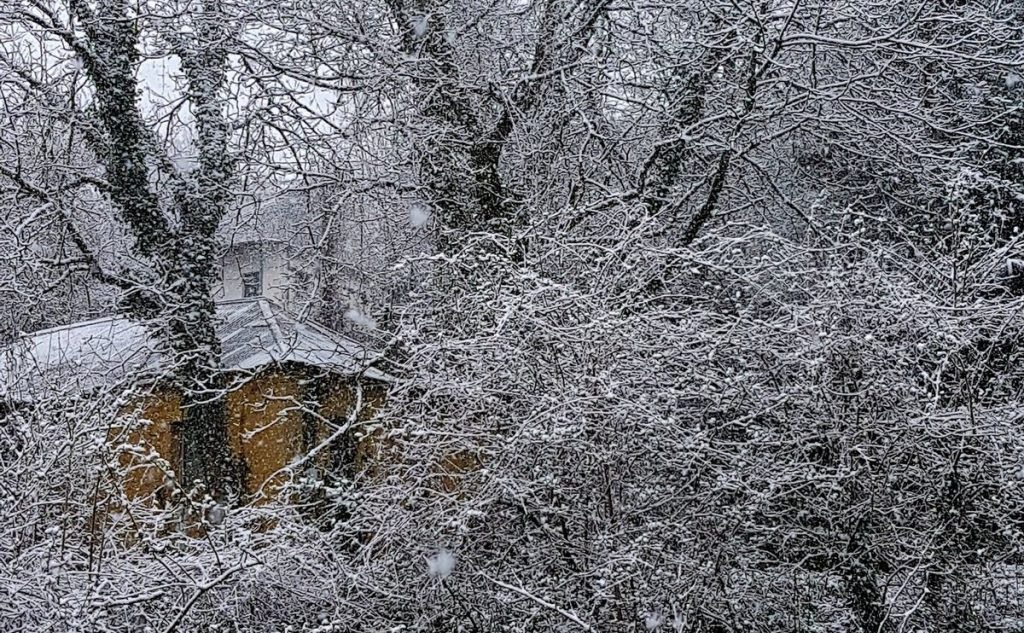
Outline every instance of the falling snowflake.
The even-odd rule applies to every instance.
[[[344,317],[351,322],[359,326],[371,329],[376,329],[377,324],[374,318],[356,308],[350,308],[344,312]]]
[[[429,222],[431,215],[429,207],[422,203],[413,203],[409,209],[409,220],[411,225],[415,228],[423,228]]]
[[[421,38],[425,36],[428,30],[429,24],[429,15],[414,16],[410,21],[414,33],[417,38]]]
[[[211,525],[218,525],[222,524],[226,516],[226,508],[218,503],[209,508],[207,515],[207,519]]]
[[[454,555],[445,549],[442,549],[433,555],[427,558],[428,574],[431,578],[446,579],[452,572],[456,562]]]

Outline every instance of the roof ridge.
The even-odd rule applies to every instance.
[[[256,297],[246,297],[231,299],[218,299],[214,301],[215,306],[249,303],[255,303],[265,298],[261,297]]]
[[[257,298],[256,304],[258,304],[262,314],[265,319],[280,353],[284,353],[286,348],[283,334],[268,301],[263,298]]]

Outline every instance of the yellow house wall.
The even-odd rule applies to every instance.
[[[228,437],[234,456],[241,458],[246,467],[244,491],[258,499],[272,497],[287,478],[286,468],[298,457],[302,449],[303,407],[303,387],[295,377],[283,372],[264,372],[228,394]]]
[[[353,381],[345,378],[313,373],[299,366],[261,372],[242,383],[227,395],[228,439],[232,453],[245,464],[244,502],[260,504],[279,497],[281,488],[292,475],[291,469],[310,449],[317,452],[298,471],[312,465],[326,471],[340,463],[367,481],[372,481],[402,458],[383,427],[359,427],[358,423],[369,421],[384,404],[387,386],[370,383],[362,385],[362,408],[357,418],[357,427],[334,436],[349,420],[356,400]],[[178,469],[180,462],[178,426],[182,418],[180,393],[165,387],[154,391],[125,412],[139,420],[125,431],[117,428],[111,434],[112,443],[136,445],[138,449],[121,451],[118,460],[127,473],[123,481],[124,491],[129,499],[161,505],[170,499],[172,487],[167,485],[166,469],[145,455],[151,451],[157,452],[171,469]],[[457,499],[468,493],[465,477],[482,467],[481,457],[473,451],[455,451],[436,456],[429,487]],[[316,393],[320,402],[311,401]]]
[[[302,457],[305,450],[320,447],[313,462],[322,467],[331,463],[335,447],[326,444],[338,428],[328,420],[345,421],[350,416],[355,397],[352,380],[328,375],[315,375],[308,371],[293,367],[264,371],[252,377],[227,394],[228,439],[232,453],[245,464],[244,491],[252,502],[260,503],[274,497],[290,476],[289,467]],[[111,433],[111,439],[119,444],[126,442],[140,447],[143,452],[154,450],[176,470],[180,463],[178,424],[182,419],[180,393],[165,387],[138,401],[124,413],[138,419],[127,433],[119,429]],[[124,484],[126,495],[132,499],[160,501],[166,478],[164,469],[132,451],[122,451],[119,457],[121,465],[129,469]],[[386,391],[384,385],[363,386],[363,407],[357,421],[369,420],[383,404]],[[356,445],[353,467],[358,471],[368,465],[379,450],[377,435],[369,434]],[[311,435],[315,446],[305,447],[304,424],[315,423]],[[321,392],[321,402],[307,401],[305,393]]]
[[[119,427],[112,429],[109,438],[112,443],[132,445],[136,450],[121,450],[118,455],[119,465],[127,471],[123,485],[129,499],[142,499],[151,498],[155,501],[160,501],[159,497],[170,494],[165,486],[168,470],[175,470],[180,460],[176,426],[181,420],[180,393],[172,389],[157,389],[126,410],[127,417],[135,418],[127,429]],[[154,451],[166,464],[158,464],[148,457]]]
[[[325,418],[343,420],[349,417],[356,400],[356,396],[353,386],[349,381],[337,380],[331,384],[323,403],[322,414]],[[378,458],[382,448],[382,431],[363,433],[359,429],[360,433],[355,449],[353,467],[356,472],[364,472]],[[357,424],[370,420],[383,406],[387,389],[381,385],[369,384],[362,387],[362,409],[356,420]],[[318,434],[318,441],[323,442],[333,434],[334,430],[327,425],[322,425]]]

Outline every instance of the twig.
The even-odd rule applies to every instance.
[[[482,573],[479,574],[488,580],[498,586],[515,592],[522,596],[527,598],[546,608],[556,612],[577,625],[585,631],[594,631],[595,629],[590,625],[583,621],[576,615],[526,591],[525,589],[496,580]]]
[[[173,633],[193,606],[206,592],[220,584],[233,574],[244,569],[261,564],[257,561],[249,564],[242,563],[226,571],[211,581],[204,583],[198,583],[196,591],[188,601],[179,611],[174,618],[164,630],[163,633]]]

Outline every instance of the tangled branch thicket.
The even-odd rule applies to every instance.
[[[675,0],[668,2],[436,0],[142,3],[30,0],[0,7],[0,216],[0,337],[118,309],[150,318],[189,367],[174,371],[210,391],[220,351],[186,335],[213,331],[213,254],[227,222],[250,216],[302,251],[310,293],[300,312],[377,342],[394,379],[385,408],[355,430],[376,452],[361,468],[322,482],[295,464],[287,491],[271,504],[229,508],[222,524],[179,530],[180,517],[124,495],[125,464],[110,440],[143,383],[0,407],[0,631],[489,632],[1024,631],[1021,597],[1024,458],[1022,427],[1024,160],[1024,5],[1014,0],[877,2]],[[284,191],[303,204],[266,219],[252,212],[252,201]],[[108,60],[101,53],[114,37],[133,54]]]

